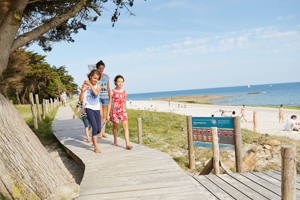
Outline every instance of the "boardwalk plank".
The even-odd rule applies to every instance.
[[[281,182],[281,174],[276,173],[273,171],[264,171],[266,172],[261,172],[276,179]],[[299,190],[300,190],[300,185],[297,181],[296,183],[296,189]]]
[[[220,178],[233,187],[238,190],[242,193],[244,194],[248,197],[252,199],[259,199],[261,200],[268,199],[266,198],[254,190],[250,188],[246,185],[243,184],[232,177],[226,174],[222,174],[220,175],[216,175]]]
[[[280,196],[281,196],[281,189],[278,187],[261,178],[258,177],[250,173],[241,173],[241,175],[245,177],[262,186],[275,193]]]
[[[228,175],[234,178],[238,181],[245,185],[254,190],[263,196],[269,199],[276,200],[281,200],[281,197],[275,193],[258,184],[247,178],[241,175],[242,174],[233,173]]]
[[[219,199],[224,200],[230,200],[235,199],[227,193],[208,179],[207,178],[207,177],[203,175],[199,175],[197,176],[193,176],[194,179],[198,181],[200,185],[204,187],[209,191],[215,196]]]
[[[241,199],[246,200],[251,199],[245,195],[238,190],[227,183],[223,180],[218,177],[219,176],[205,175],[206,179],[207,178],[215,184],[219,186],[221,188],[227,193],[231,195],[234,199]]]

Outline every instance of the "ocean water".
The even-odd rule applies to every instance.
[[[242,105],[244,104],[248,106],[280,106],[281,103],[286,107],[300,107],[300,82],[295,82],[293,83],[267,84],[259,85],[250,85],[250,89],[247,85],[245,86],[228,87],[216,88],[203,89],[189,90],[171,91],[163,92],[145,93],[135,94],[128,94],[127,99],[138,100],[145,100],[156,99],[160,98],[181,96],[202,95],[220,95],[225,98],[215,100],[220,102],[211,103],[217,105]],[[247,94],[250,92],[262,92],[258,94]],[[238,95],[240,96],[229,97],[225,97],[233,95]]]

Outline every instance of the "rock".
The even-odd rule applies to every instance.
[[[265,154],[270,154],[270,151],[267,149],[265,149]]]
[[[281,142],[277,140],[269,140],[265,143],[272,146],[277,146],[281,144]]]
[[[203,162],[198,161],[194,164],[199,165]]]
[[[253,151],[255,153],[261,150],[262,150],[262,146],[260,144],[259,146],[255,145],[253,147],[252,145],[251,151]]]
[[[258,160],[258,156],[254,153],[252,152],[250,153],[246,156],[243,158],[243,172],[247,172],[251,170],[256,164]]]
[[[78,197],[79,195],[80,186],[77,184],[70,184],[68,185],[57,187],[55,191],[51,194],[52,195],[45,200],[59,200],[57,199],[66,200],[72,200]]]
[[[273,148],[269,145],[265,144],[264,147],[266,149],[271,150]]]

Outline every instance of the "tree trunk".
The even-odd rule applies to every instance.
[[[0,22],[1,20],[0,27],[0,48],[0,60],[0,73],[1,75],[7,65],[10,53],[11,53],[11,48],[10,48],[12,44],[15,39],[15,37],[20,26],[20,19],[17,19],[15,16],[16,13],[22,13],[27,5],[29,0],[15,0],[10,2],[4,1],[0,3],[6,3],[7,5],[8,11],[7,9],[3,10],[7,13],[1,13]]]
[[[18,105],[21,105],[21,102],[19,97],[19,93],[20,92],[16,91],[16,97]]]
[[[8,102],[10,101],[0,94],[0,192],[8,199],[44,199],[50,196],[55,191],[57,187],[64,186],[70,184],[74,184],[74,182],[70,176],[65,173],[55,160],[45,149],[37,137],[31,130],[19,114],[17,110]]]

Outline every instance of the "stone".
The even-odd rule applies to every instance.
[[[68,184],[70,185],[61,186],[57,187],[55,191],[51,194],[52,195],[45,200],[59,200],[57,199],[66,200],[72,200],[78,197],[79,196],[80,186],[77,184]]]
[[[265,144],[264,147],[266,149],[271,150],[273,148],[269,145]]]
[[[198,161],[194,163],[197,165],[199,165],[203,162]]]
[[[270,154],[270,151],[267,149],[265,149],[265,154]]]
[[[255,153],[261,150],[262,150],[262,146],[260,145],[256,146],[258,145],[254,145],[253,147],[252,145],[251,151],[253,151]]]
[[[258,160],[258,156],[254,153],[252,152],[251,151],[248,155],[243,158],[243,172],[247,172],[251,170],[256,164]]]
[[[276,140],[269,140],[265,143],[272,146],[278,146],[282,143],[280,141]]]

